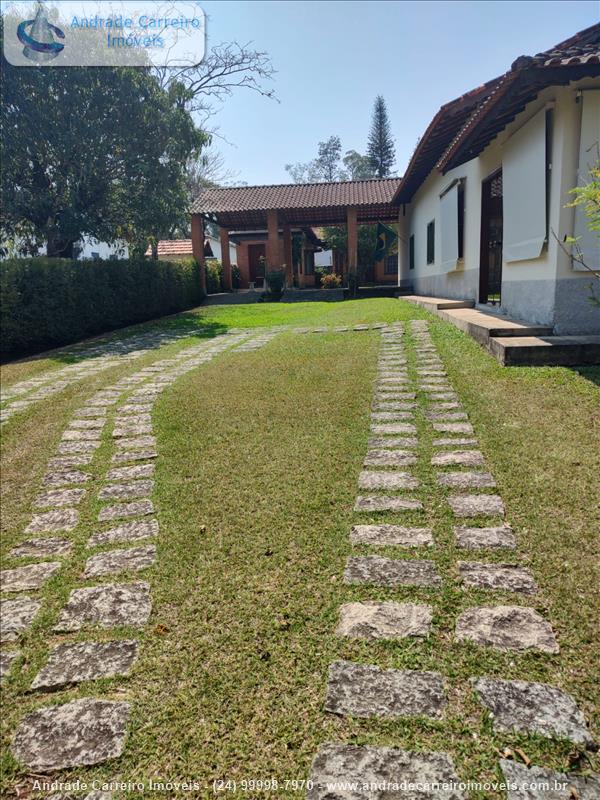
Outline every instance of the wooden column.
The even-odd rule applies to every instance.
[[[204,252],[204,221],[200,214],[193,214],[191,221],[192,243],[192,250],[193,256],[198,263],[200,282],[200,286],[203,293],[206,294],[206,276]]]
[[[279,233],[278,232],[278,215],[276,210],[269,210],[267,213],[267,229],[268,235],[266,251],[267,268],[270,271],[276,270],[280,265]]]
[[[357,209],[353,207],[347,209],[347,238],[348,260],[348,276],[352,275],[356,276],[358,264],[358,236],[357,213]]]
[[[292,235],[290,226],[286,224],[283,228],[284,262],[286,266],[286,280],[289,287],[293,287],[293,274],[292,251]]]
[[[229,233],[226,228],[220,227],[220,235],[221,255],[222,271],[223,275],[222,279],[224,291],[232,291],[232,273],[230,255]]]

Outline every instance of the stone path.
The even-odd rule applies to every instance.
[[[517,545],[515,534],[504,518],[507,512],[466,412],[448,378],[424,321],[411,321],[411,331],[416,363],[409,371],[404,332],[399,324],[383,327],[371,419],[371,437],[358,482],[359,493],[354,506],[355,513],[372,517],[353,526],[349,536],[352,545],[403,548],[404,558],[383,557],[376,554],[349,557],[344,574],[345,583],[366,587],[416,586],[427,602],[402,603],[364,599],[342,605],[336,630],[337,636],[368,640],[423,640],[429,635],[437,597],[444,580],[433,561],[410,556],[410,548],[436,547],[431,529],[376,521],[377,515],[417,515],[426,509],[428,500],[409,494],[422,488],[411,470],[419,459],[417,413],[432,428],[434,453],[430,460],[437,482],[458,524],[454,526],[455,541],[465,554],[501,550],[513,554],[506,563],[488,562],[480,557],[455,563],[456,586],[490,593],[511,593],[515,604],[467,607],[456,620],[455,641],[471,647],[486,647],[511,652],[532,650],[547,656],[559,654],[559,647],[550,623],[526,602],[538,592],[534,577],[514,556]],[[456,783],[456,787],[389,793],[408,798],[463,798],[452,759],[448,753],[414,753],[382,747],[364,747],[331,743],[322,746],[311,765],[309,798],[313,800],[355,800],[389,795],[352,789],[352,780],[362,785],[408,781]],[[330,666],[324,710],[333,715],[382,719],[416,717],[443,719],[450,682],[438,672],[383,670],[377,665],[338,660]],[[561,688],[549,685],[472,676],[473,690],[482,708],[488,711],[496,730],[571,740],[575,745],[594,746],[583,715],[571,696]],[[599,780],[568,777],[580,794],[558,793],[555,798],[598,797]],[[501,769],[521,787],[535,771],[505,760]],[[512,800],[548,798],[548,793],[517,791],[508,793]],[[423,398],[424,406],[417,406],[417,397]]]
[[[277,334],[273,331],[250,337],[245,333],[223,334],[184,349],[172,358],[161,360],[95,393],[74,415],[49,466],[43,485],[61,488],[46,489],[34,504],[48,510],[34,514],[25,532],[30,537],[11,550],[11,558],[41,559],[34,563],[9,568],[2,573],[2,592],[29,592],[1,602],[1,642],[14,642],[31,626],[43,603],[31,595],[61,570],[64,561],[71,555],[73,534],[79,522],[78,506],[92,493],[102,505],[98,514],[98,528],[86,542],[90,551],[81,578],[82,582],[104,579],[99,583],[73,588],[52,629],[61,637],[60,643],[51,646],[48,659],[31,683],[31,691],[45,692],[103,678],[127,676],[135,666],[140,647],[136,639],[123,639],[120,628],[140,628],[147,624],[152,610],[151,587],[148,579],[122,580],[120,576],[141,573],[146,577],[156,561],[158,551],[152,542],[160,529],[151,497],[157,452],[151,411],[160,394],[181,376],[214,358],[226,349],[256,350]],[[87,697],[59,705],[46,705],[24,716],[13,738],[12,753],[19,762],[31,770],[45,771],[95,764],[119,756],[124,750],[130,704]],[[100,482],[85,470],[103,443],[112,449],[111,465]],[[1,650],[2,675],[8,674],[20,660],[19,649]],[[112,631],[113,639],[97,641],[94,635],[101,630]],[[66,637],[81,631],[87,640],[71,642]],[[99,547],[117,547],[93,553]],[[83,488],[64,488],[83,483]]]
[[[111,368],[137,359],[156,349],[190,336],[190,332],[155,331],[135,335],[125,340],[115,339],[108,342],[100,342],[57,351],[56,355],[66,358],[74,356],[78,360],[64,367],[43,372],[30,379],[13,384],[0,391],[0,422],[4,423],[17,413],[22,412],[37,402],[44,400],[65,389],[72,384]]]

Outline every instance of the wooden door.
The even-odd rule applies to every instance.
[[[501,301],[502,267],[503,215],[502,172],[501,169],[482,182],[481,238],[480,251],[480,267],[479,302],[500,305]]]
[[[265,272],[266,246],[265,243],[248,244],[249,277],[250,282],[255,282],[264,278]]]

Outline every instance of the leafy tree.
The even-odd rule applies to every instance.
[[[319,142],[317,158],[307,163],[286,164],[285,168],[295,183],[307,183],[341,181],[347,179],[347,173],[340,166],[342,147],[340,137],[332,134],[327,140]]]
[[[378,95],[375,100],[370,131],[368,139],[367,153],[376,177],[383,178],[390,176],[395,162],[394,140],[391,133],[391,127],[387,113],[387,110],[383,96]]]
[[[359,180],[370,179],[376,177],[372,165],[371,158],[367,155],[362,155],[355,150],[349,150],[342,160],[352,180]]]
[[[0,120],[3,200],[2,239],[11,239],[27,230],[31,243],[46,242],[48,256],[72,257],[74,243],[86,235],[110,242],[123,238],[135,249],[144,249],[148,237],[162,238],[183,221],[187,208],[185,165],[191,156],[200,152],[208,137],[196,128],[186,107],[187,89],[175,82],[163,90],[149,70],[130,68],[58,68],[48,67],[14,68],[2,58],[2,110]]]

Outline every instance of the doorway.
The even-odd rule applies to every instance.
[[[256,282],[264,279],[265,271],[266,247],[265,243],[248,244],[249,279],[250,282],[256,283]]]
[[[500,169],[483,181],[482,187],[481,232],[479,299],[480,303],[501,306],[502,267],[503,215],[502,170]]]

